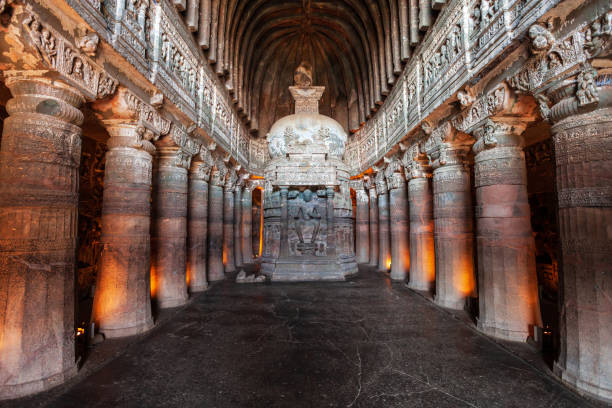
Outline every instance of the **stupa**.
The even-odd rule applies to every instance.
[[[318,280],[337,281],[357,272],[354,248],[352,206],[349,187],[349,168],[343,161],[347,134],[339,123],[329,117],[319,114],[318,105],[326,87],[312,86],[312,69],[309,63],[302,63],[295,72],[295,85],[288,88],[295,101],[295,113],[278,120],[271,128],[267,136],[270,158],[265,170],[262,272],[273,281],[309,281]]]

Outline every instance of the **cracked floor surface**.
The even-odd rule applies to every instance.
[[[232,407],[547,407],[583,407],[592,405],[464,323],[401,284],[391,283],[384,275],[364,269],[359,276],[348,282],[250,285],[241,285],[228,281],[215,285],[168,321],[128,347],[124,353],[82,381],[38,405],[48,407]]]

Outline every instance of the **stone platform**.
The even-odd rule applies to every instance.
[[[344,281],[349,276],[356,274],[358,270],[354,257],[343,260],[339,259],[335,261],[326,259],[312,259],[304,260],[304,258],[290,259],[283,259],[277,260],[272,263],[266,263],[262,264],[262,273],[266,274],[274,282],[296,282],[319,281]]]

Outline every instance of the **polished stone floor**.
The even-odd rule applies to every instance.
[[[241,285],[228,281],[216,285],[147,335],[131,343],[123,353],[82,380],[34,400],[14,401],[15,406],[70,407],[435,407],[585,407],[593,405],[562,386],[549,376],[476,331],[468,324],[400,284],[391,284],[384,275],[364,269],[358,278],[342,283],[325,283]]]

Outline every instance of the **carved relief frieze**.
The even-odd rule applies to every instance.
[[[225,147],[230,147],[231,143],[231,132],[233,117],[231,114],[231,110],[222,98],[217,98],[215,107],[213,125],[213,136]]]
[[[23,25],[31,42],[39,53],[44,63],[59,73],[82,90],[85,96],[91,99],[103,98],[113,94],[117,88],[118,82],[106,73],[104,69],[99,66],[88,57],[78,51],[78,48],[68,41],[49,25],[45,23],[33,12],[28,12],[23,21]]]
[[[199,105],[198,120],[199,126],[208,132],[212,132],[214,106],[216,105],[216,88],[213,79],[207,75],[208,73],[203,66],[201,68],[199,92]]]
[[[80,15],[84,18],[97,34],[105,40],[110,42],[111,34],[109,27],[110,16],[113,15],[116,8],[115,0],[67,0],[67,3]]]
[[[398,83],[394,88],[392,92],[387,99],[385,106],[384,125],[386,129],[386,134],[388,138],[388,144],[391,145],[395,144],[399,139],[405,135],[406,127],[406,122],[405,124],[406,117],[403,93],[403,87],[402,83]]]
[[[149,65],[147,41],[147,32],[150,32],[152,16],[150,0],[120,0],[115,3],[115,7],[111,11],[115,11],[111,18],[112,22],[113,40],[113,45],[125,58],[145,75],[149,73]]]
[[[405,111],[406,117],[406,131],[415,126],[420,122],[421,114],[421,87],[420,64],[417,60],[412,70],[406,70],[406,74],[403,79],[404,82],[406,107]]]
[[[463,15],[463,2],[450,3],[437,20],[432,33],[424,43],[420,58],[422,81],[422,95],[424,99],[423,103],[424,107],[433,103],[442,103],[438,99],[445,99],[450,96],[449,92],[453,91],[450,85],[469,69],[469,58],[465,57],[466,52],[464,26],[465,22]]]
[[[199,94],[201,67],[198,62],[199,58],[198,52],[190,46],[192,42],[187,36],[182,26],[173,22],[180,17],[175,15],[176,11],[169,7],[165,1],[155,5],[156,12],[155,19],[155,34],[153,38],[153,67],[152,78],[153,82],[162,88],[169,100],[179,107],[193,120],[197,120],[197,109],[196,104]]]

